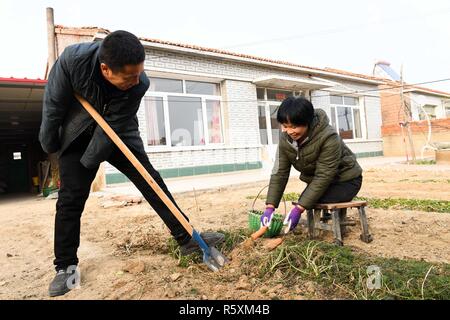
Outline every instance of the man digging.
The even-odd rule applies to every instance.
[[[68,284],[78,264],[77,251],[80,241],[80,219],[94,178],[101,162],[107,161],[125,175],[139,190],[164,222],[179,245],[182,256],[201,250],[199,246],[139,173],[84,109],[74,96],[78,94],[89,101],[124,142],[171,200],[179,208],[160,175],[150,163],[140,136],[136,114],[139,108],[141,100],[149,87],[149,80],[144,71],[145,50],[137,37],[127,31],[115,31],[107,36],[103,41],[77,44],[67,47],[51,69],[45,91],[42,120],[39,137],[43,150],[48,153],[59,153],[60,186],[56,207],[54,245],[56,275],[49,286],[49,293],[51,297],[63,295],[72,289]],[[224,241],[224,234],[212,232],[205,232],[200,235],[210,247]]]

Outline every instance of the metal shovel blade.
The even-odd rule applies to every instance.
[[[193,230],[193,234],[192,235],[195,240],[196,240],[203,252],[203,261],[211,270],[215,272],[219,270],[228,260],[227,258],[220,253],[217,249],[213,247],[209,247],[197,231]]]
[[[223,267],[228,261],[229,263],[229,259],[224,256],[221,252],[214,247],[210,247],[210,251],[212,259],[221,267]]]
[[[212,257],[209,253],[208,255],[204,250],[203,255],[203,261],[207,266],[209,269],[215,272],[219,271],[219,270],[221,267]]]

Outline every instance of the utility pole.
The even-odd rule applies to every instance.
[[[56,60],[56,45],[55,34],[54,17],[53,8],[49,7],[46,10],[47,29],[48,51],[48,69],[47,77]],[[49,159],[51,167],[51,183],[52,187],[58,187],[59,175],[59,168],[57,156],[56,154],[49,154]],[[45,187],[45,181],[43,181],[43,187]]]
[[[415,151],[410,125],[410,120],[412,120],[412,116],[410,110],[409,112],[409,108],[406,108],[406,104],[404,98],[404,89],[403,70],[403,66],[402,64],[400,73],[401,87],[401,108],[403,108],[403,110],[406,116],[405,123],[405,125],[407,129],[408,139],[409,141],[412,158],[413,163],[417,162],[416,161]]]
[[[409,164],[409,158],[407,142],[406,141],[404,131],[405,122],[400,122],[399,124],[401,128],[402,138],[403,143],[405,148],[405,154],[407,163]]]
[[[56,47],[55,34],[54,17],[53,8],[49,7],[47,9],[46,7],[47,24],[47,28],[48,50],[48,70],[50,71],[54,64],[56,60]]]

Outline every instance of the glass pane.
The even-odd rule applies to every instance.
[[[423,108],[428,114],[433,115],[435,114],[435,108],[437,107],[433,106],[427,105],[425,106],[423,106]]]
[[[263,145],[267,145],[268,143],[268,138],[266,121],[265,108],[265,106],[258,106],[258,111],[259,127],[261,143]]]
[[[430,105],[424,105],[423,108],[423,110],[427,113],[429,118],[431,119],[435,119],[436,117],[436,106]],[[424,115],[422,110],[421,114],[422,114],[421,120],[426,119],[425,113]]]
[[[220,95],[219,85],[215,83],[211,83],[194,81],[186,81],[186,93],[191,94],[213,95]]]
[[[261,88],[257,88],[257,99],[264,100],[265,100],[265,89]]]
[[[279,90],[275,90],[267,89],[267,99],[269,100],[282,101],[288,97],[293,96],[293,92],[289,91]]]
[[[331,95],[330,98],[330,103],[333,104],[343,104],[343,98],[344,97],[340,96]]]
[[[173,96],[168,96],[169,110],[169,114],[171,133],[172,146],[186,146],[205,145],[205,140],[203,126],[203,121],[201,99],[202,98]]]
[[[419,114],[419,120],[426,120],[426,118],[425,113],[421,111]]]
[[[336,120],[335,107],[332,107],[330,108],[331,112],[331,122],[333,127],[336,131],[336,132],[338,131],[336,125]]]
[[[222,133],[221,114],[221,108],[220,101],[206,100],[207,117],[209,137],[209,143],[222,143],[223,141]]]
[[[445,111],[446,109],[446,117],[449,118],[450,118],[450,108],[446,108]]]
[[[344,104],[346,105],[350,105],[354,106],[358,105],[358,98],[345,96],[344,99]]]
[[[272,135],[272,143],[275,144],[279,144],[280,134],[281,128],[280,130],[280,125],[277,120],[277,116],[278,106],[270,106],[271,129]]]
[[[337,107],[337,116],[338,120],[339,132],[340,136],[344,139],[353,139],[353,133],[352,116],[352,112],[351,108],[347,107]]]
[[[145,105],[147,126],[147,141],[148,145],[152,146],[161,145],[166,145],[165,123],[164,118],[163,99],[160,97],[146,97],[144,101],[145,101]]]
[[[354,120],[355,128],[355,138],[362,138],[361,122],[360,115],[360,110],[358,109],[353,109]]]
[[[183,87],[182,80],[170,79],[158,78],[150,77],[150,86],[149,91],[164,92],[183,93]]]

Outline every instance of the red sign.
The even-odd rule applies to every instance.
[[[275,96],[277,100],[284,100],[286,98],[286,94],[282,93],[276,93]]]

